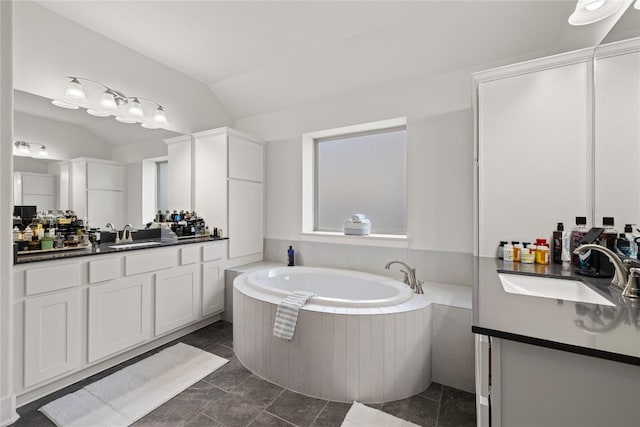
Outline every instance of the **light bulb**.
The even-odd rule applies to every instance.
[[[157,124],[161,126],[166,126],[168,125],[168,121],[166,115],[166,114],[162,106],[158,106],[153,115],[153,121]]]
[[[66,89],[64,94],[65,98],[73,100],[78,101],[86,102],[87,100],[86,94],[82,86],[76,78],[72,78],[71,82],[68,85]]]
[[[625,2],[620,0],[578,0],[575,10],[568,19],[569,24],[576,26],[580,26],[594,23],[609,17],[620,10],[620,8],[624,6]]]
[[[143,123],[142,122],[141,127],[148,129],[158,129],[158,126],[156,126],[152,124],[147,123]]]
[[[110,116],[110,113],[98,110],[90,109],[88,109],[87,112],[89,114],[98,117],[106,117]]]
[[[634,3],[634,8],[638,10],[640,10],[640,0],[636,0],[635,5]]]
[[[120,122],[129,124],[136,123],[136,120],[134,119],[122,116],[116,116],[115,119]]]
[[[108,110],[115,111],[117,108],[117,106],[114,94],[108,88],[101,96],[99,103],[100,106]]]
[[[605,1],[606,0],[598,0],[585,4],[584,8],[589,11],[594,11],[598,9],[604,5]]]
[[[18,149],[21,153],[25,154],[30,152],[30,145],[27,143],[23,141],[22,140],[19,144]]]
[[[44,156],[46,157],[48,156],[48,152],[46,146],[43,145],[42,144],[38,153],[40,156]]]
[[[130,117],[141,120],[144,118],[144,111],[142,107],[142,105],[138,99],[139,98],[135,98],[129,103],[128,114]]]
[[[77,105],[66,102],[62,100],[52,100],[52,104],[59,107],[69,109],[77,109],[80,107]]]

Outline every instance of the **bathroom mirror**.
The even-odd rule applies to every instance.
[[[84,109],[71,110],[57,107],[52,104],[50,99],[20,90],[14,90],[14,137],[16,141],[24,141],[29,145],[28,150],[14,149],[14,205],[33,204],[38,205],[38,210],[57,209],[68,209],[60,195],[59,164],[72,158],[84,157],[113,160],[113,152],[120,147],[127,153],[127,146],[155,142],[164,150],[164,139],[180,136],[181,134],[163,129],[146,129],[134,124],[120,123],[112,117],[96,117],[88,115]],[[156,151],[147,156],[138,149],[135,158],[118,159],[124,162],[141,162],[140,157],[157,157]],[[131,190],[141,194],[143,199],[156,199],[143,194],[142,183],[130,181],[129,185],[141,188]],[[46,147],[46,155],[42,155],[42,146]],[[27,192],[27,181],[30,185]],[[39,206],[46,201],[45,205]]]
[[[595,112],[594,131],[594,226],[602,225],[602,216],[611,216],[615,218],[615,227],[618,232],[623,232],[625,224],[640,224],[640,191],[637,185],[640,175],[638,166],[640,162],[640,11],[631,5],[626,11],[605,38],[602,44],[596,49],[595,62],[594,105]]]

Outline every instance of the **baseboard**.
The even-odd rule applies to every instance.
[[[19,416],[16,411],[16,395],[12,395],[7,397],[0,400],[0,427],[8,426],[14,423],[18,420]]]

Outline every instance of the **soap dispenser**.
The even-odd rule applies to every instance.
[[[288,262],[287,266],[294,266],[295,251],[293,250],[292,246],[289,246],[289,248],[287,252]]]

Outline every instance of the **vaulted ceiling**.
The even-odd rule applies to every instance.
[[[593,28],[568,26],[567,19],[575,6],[575,1],[450,1],[356,1],[352,2],[190,1],[39,1],[40,5],[208,86],[232,117],[237,119],[312,103],[332,97],[413,78],[439,74],[458,69],[479,69],[590,46],[596,36]]]

